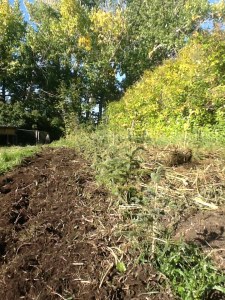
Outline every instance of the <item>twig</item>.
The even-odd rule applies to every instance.
[[[28,245],[32,245],[32,243],[25,243],[21,245],[17,248],[16,252],[16,256],[17,255],[20,249],[24,246]]]
[[[104,281],[109,272],[114,265],[115,264],[111,263],[103,276],[99,285],[99,288],[101,288]]]
[[[221,249],[214,249],[209,252],[206,257],[206,258],[210,256],[215,252],[225,251],[225,249],[223,248],[219,248]]]
[[[53,288],[47,285],[48,288],[48,290],[49,288],[52,293],[53,294],[58,296],[59,297],[64,300],[68,300],[61,295],[53,290]]]

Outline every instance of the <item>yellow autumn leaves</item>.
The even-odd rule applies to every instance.
[[[87,51],[91,51],[93,47],[93,43],[97,44],[102,46],[111,44],[117,42],[126,29],[126,22],[121,10],[117,9],[115,12],[105,11],[101,9],[94,9],[90,11],[85,10],[84,6],[80,5],[80,1],[68,0],[63,0],[57,5],[59,5],[58,9],[60,13],[60,19],[57,25],[53,20],[52,27],[52,32],[58,35],[63,35],[74,38],[76,35],[77,39],[77,45],[78,47]]]
[[[95,42],[99,45],[106,45],[118,42],[120,37],[124,33],[126,26],[125,20],[120,10],[118,10],[114,13],[104,11],[99,9],[97,10],[92,10],[89,16],[90,18],[90,30],[93,34],[93,38],[95,38]],[[92,47],[92,43],[90,35],[80,36],[78,40],[78,46],[85,49],[87,51],[91,51]]]
[[[209,34],[201,37],[197,35],[190,41],[188,45],[181,50],[177,58],[165,61],[163,65],[158,67],[153,71],[145,71],[141,80],[132,87],[128,89],[120,102],[111,103],[108,108],[109,124],[111,128],[117,128],[120,126],[128,129],[133,128],[147,132],[151,132],[162,127],[169,133],[169,130],[180,129],[188,123],[196,126],[209,125],[217,123],[221,123],[225,115],[224,97],[225,85],[225,79],[220,74],[223,70],[222,57],[225,57],[224,44],[224,31]],[[216,60],[219,54],[220,60]]]
[[[89,36],[82,36],[78,38],[78,45],[80,48],[84,48],[87,51],[91,51],[92,47],[91,44],[91,40]]]
[[[126,27],[126,22],[124,17],[122,14],[121,10],[117,9],[114,13],[106,11],[100,10],[94,10],[92,11],[90,16],[91,24],[91,28],[93,32],[97,34],[98,42],[98,44],[106,44],[116,42],[125,31]]]
[[[0,24],[0,28],[3,30],[4,27],[6,31],[8,29],[6,28],[9,24],[13,22],[12,17],[13,17],[12,14],[13,9],[12,8],[7,0],[0,0],[0,20],[1,20]],[[2,34],[1,31],[0,33]]]

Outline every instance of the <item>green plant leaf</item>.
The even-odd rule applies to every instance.
[[[116,265],[117,272],[118,270],[121,274],[122,273],[126,272],[126,267],[124,263],[122,262],[118,262]]]
[[[214,286],[213,289],[214,289],[221,292],[225,294],[225,288],[220,286]]]

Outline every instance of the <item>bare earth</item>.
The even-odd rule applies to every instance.
[[[225,210],[219,210],[214,212],[201,212],[189,218],[185,221],[179,225],[175,238],[184,238],[186,242],[191,242],[199,245],[203,250],[206,254],[213,258],[216,264],[219,269],[225,270]]]
[[[123,246],[123,239],[114,235],[115,227],[120,217],[112,208],[112,200],[104,189],[96,185],[92,172],[88,163],[75,154],[73,150],[61,148],[62,149],[46,149],[41,153],[30,159],[26,159],[22,165],[13,171],[0,177],[0,299],[8,300],[29,299],[41,300],[64,299],[70,300],[75,299],[85,300],[98,299],[155,299],[174,299],[169,290],[161,290],[162,277],[154,271],[150,265],[143,266],[136,264],[138,254],[127,247],[122,254],[118,252],[118,248]],[[127,267],[126,273],[121,273],[116,270],[115,263],[116,258],[121,255]]]

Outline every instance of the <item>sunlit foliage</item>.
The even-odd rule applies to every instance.
[[[225,34],[223,30],[216,30],[212,33],[198,34],[180,51],[178,57],[167,60],[164,64],[153,71],[146,71],[141,80],[127,91],[121,102],[110,104],[108,111],[111,127],[115,127],[119,126],[127,128],[134,128],[139,131],[144,131],[151,132],[155,130],[167,132],[187,128],[191,130],[195,127],[208,126],[216,125],[221,127],[224,125],[225,109],[225,78],[224,74],[225,68]]]

